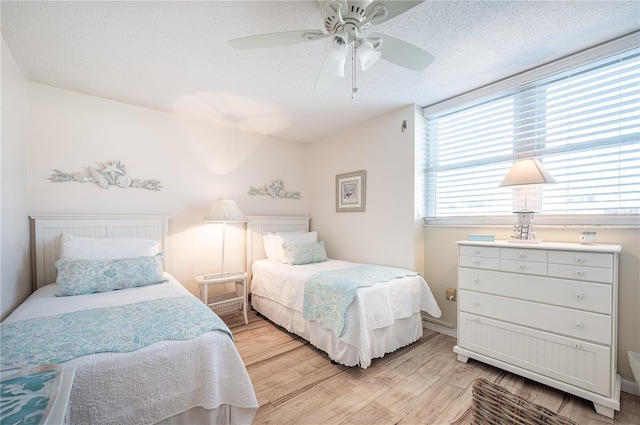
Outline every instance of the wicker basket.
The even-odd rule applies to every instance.
[[[526,425],[541,424],[564,425],[578,425],[577,423],[529,400],[483,378],[477,378],[473,386],[472,411],[472,424],[483,425],[510,424],[521,424]]]

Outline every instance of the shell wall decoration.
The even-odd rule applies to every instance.
[[[276,179],[269,184],[261,187],[256,187],[250,186],[248,193],[250,195],[267,195],[273,198],[282,198],[295,199],[299,200],[301,196],[300,192],[289,192],[284,189],[284,182],[280,179]]]
[[[88,173],[75,172],[73,173],[65,173],[55,169],[49,180],[56,182],[74,181],[82,183],[97,183],[101,188],[106,189],[113,185],[123,188],[131,187],[159,191],[162,187],[159,180],[154,180],[132,179],[126,173],[125,165],[118,161],[107,162],[102,164],[100,169],[92,167],[88,167]]]

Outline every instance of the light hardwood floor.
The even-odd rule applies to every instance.
[[[597,414],[590,402],[473,360],[466,363],[459,362],[452,350],[456,339],[427,330],[419,341],[373,362],[368,369],[352,368],[331,364],[326,355],[298,337],[285,331],[251,311],[249,324],[245,325],[240,316],[223,316],[233,333],[236,345],[244,361],[254,386],[260,407],[253,424],[284,424],[331,424],[469,424],[471,415],[472,384],[476,378],[482,376],[583,425],[618,424],[640,425],[640,398],[623,392],[621,400],[622,407],[613,420]]]

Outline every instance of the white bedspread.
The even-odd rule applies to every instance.
[[[353,347],[359,352],[359,365],[365,369],[370,363],[372,357],[371,350],[374,345],[391,347],[398,344],[384,341],[371,341],[374,331],[388,327],[400,321],[414,316],[422,310],[435,317],[441,316],[441,311],[427,284],[421,276],[417,275],[377,283],[372,286],[359,288],[356,292],[356,297],[347,314],[347,329],[339,339]],[[311,275],[320,271],[350,268],[360,264],[331,259],[324,262],[296,266],[267,260],[260,260],[253,263],[251,289],[252,294],[275,302],[302,315],[304,295],[304,281]],[[330,346],[330,341],[320,341],[317,345]]]
[[[226,333],[213,330],[188,341],[162,341],[132,353],[106,353],[83,356],[62,364],[76,368],[70,403],[72,424],[118,423],[123,424],[152,424],[168,419],[193,408],[218,409],[225,412],[225,423],[230,419],[232,423],[250,423],[257,410],[258,405],[252,385],[245,367],[232,341]],[[128,304],[145,300],[185,295],[190,293],[168,273],[169,282],[161,284],[104,293],[65,297],[55,297],[57,285],[53,284],[42,287],[31,296],[7,318],[6,322],[53,315],[90,308],[105,307]],[[209,416],[220,418],[219,412]]]

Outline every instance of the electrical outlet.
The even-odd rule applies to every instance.
[[[454,288],[446,288],[446,296],[447,300],[452,301],[456,301],[456,289]]]

